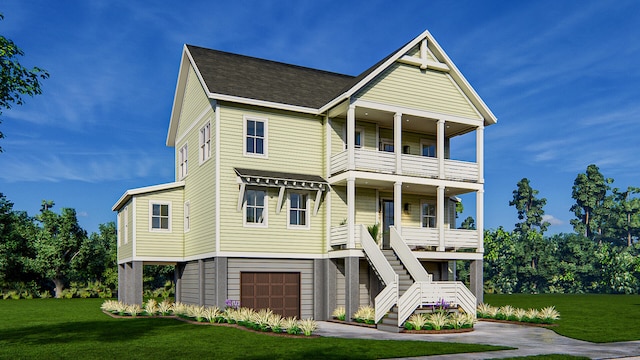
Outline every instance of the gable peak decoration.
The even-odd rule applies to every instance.
[[[428,45],[428,40],[426,37],[421,40],[419,47],[419,57],[406,54],[399,58],[398,61],[399,62],[410,65],[419,66],[421,70],[431,69],[446,72],[450,72],[450,67],[445,63],[438,61],[434,54],[429,50]]]

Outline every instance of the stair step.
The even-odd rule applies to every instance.
[[[400,328],[396,325],[378,324],[377,327],[378,330],[389,332],[398,333],[401,331],[401,328]]]

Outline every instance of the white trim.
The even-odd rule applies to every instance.
[[[259,158],[268,159],[268,118],[264,118],[247,115],[243,115],[243,132],[242,137],[243,151],[243,155],[246,157]],[[262,122],[264,128],[263,145],[263,154],[255,153],[248,153],[246,148],[247,130],[247,121]]]
[[[365,146],[365,132],[364,128],[360,126],[356,126],[354,131],[354,148],[358,149],[360,148],[364,148]],[[358,133],[360,133],[360,145],[358,146],[355,142],[356,137],[355,136]],[[343,135],[346,139],[347,134],[346,136],[347,131],[346,126],[346,121],[343,127]],[[347,143],[346,140],[343,144],[343,150],[347,150]]]
[[[123,231],[121,229],[123,214],[122,212],[118,212],[116,219],[116,230],[117,242],[117,246],[118,250],[121,247],[122,243],[122,233]]]
[[[285,189],[286,189],[285,186],[280,186],[278,195],[278,199],[276,207],[276,214],[279,214],[281,211],[282,205],[283,205]]]
[[[359,249],[347,249],[343,250],[340,250],[332,251],[327,254],[326,253],[326,258],[334,258],[355,257],[364,257],[364,253],[363,250]]]
[[[325,198],[325,210],[326,208],[325,215],[325,251],[331,251],[331,215],[332,217],[331,210],[332,209],[331,202],[332,195],[331,192],[331,186],[327,186],[327,190]]]
[[[173,220],[172,215],[172,201],[153,200],[149,200],[148,204],[149,208],[149,232],[170,233],[172,232],[172,224]],[[168,229],[160,228],[153,228],[152,220],[154,216],[153,213],[153,205],[168,205]],[[161,214],[159,218],[162,218]]]
[[[287,229],[296,230],[310,230],[310,214],[311,210],[310,205],[310,195],[308,191],[290,190],[287,193]],[[291,207],[291,196],[293,193],[304,196],[306,198],[304,211],[305,213],[305,225],[301,225],[291,224],[291,219],[290,217],[292,208]]]
[[[321,201],[322,195],[323,190],[320,189],[316,191],[316,195],[314,203],[313,216],[316,216],[319,210]]]
[[[446,64],[426,59],[422,59],[407,55],[405,55],[397,60],[398,62],[410,65],[417,66],[424,70],[428,69],[432,69],[437,70],[443,72],[449,72],[450,70],[449,66]]]
[[[184,181],[175,182],[162,184],[127,190],[120,198],[112,208],[112,212],[113,211],[119,210],[128,200],[136,195],[159,191],[168,190],[180,187],[184,187],[185,184]]]
[[[379,142],[378,143],[378,149],[376,150],[389,153],[393,153],[396,151],[396,147],[394,143],[393,139],[385,138],[380,138]],[[384,145],[390,145],[394,147],[394,151],[393,152],[389,152],[382,149],[384,149]]]
[[[255,252],[211,252],[182,257],[159,257],[149,256],[131,257],[118,260],[118,264],[134,261],[153,262],[183,262],[217,257],[238,258],[258,258],[281,259],[329,259],[349,257],[358,257],[363,258],[365,253],[360,249],[351,249],[347,250],[341,250],[331,251],[327,253],[320,254],[312,253],[277,253]],[[481,255],[476,253],[442,253],[445,254],[469,254],[474,256]],[[419,252],[412,252],[415,254],[421,253]],[[467,256],[460,258],[464,260]]]
[[[132,200],[132,209],[133,213],[132,222],[133,229],[132,234],[132,257],[136,258],[135,257],[137,252],[136,250],[137,240],[137,199],[135,196]]]
[[[188,173],[188,154],[189,156],[188,147],[188,142],[185,142],[178,151],[178,165],[177,174],[178,180],[182,180],[187,177]]]
[[[331,162],[332,150],[331,146],[332,138],[332,124],[331,119],[326,115],[324,119],[325,131],[325,163],[326,167],[325,172],[325,179],[331,175]]]
[[[368,100],[357,99],[352,103],[359,107],[364,107],[377,110],[396,113],[398,112],[408,116],[421,117],[438,120],[442,119],[448,122],[453,122],[477,127],[483,124],[482,119],[477,119],[460,116],[441,113],[436,112],[388,104],[380,103]]]
[[[198,153],[199,165],[203,164],[211,158],[212,141],[211,138],[211,123],[210,119],[204,123],[200,128],[198,132]],[[204,130],[208,127],[208,132],[209,136],[208,143],[208,147],[207,145],[206,136],[204,139],[202,135],[207,133]]]
[[[183,214],[184,218],[183,220],[184,232],[186,233],[190,231],[191,217],[190,201],[185,201],[184,204]]]
[[[243,220],[243,227],[248,228],[268,228],[268,202],[269,196],[267,188],[250,188],[245,190],[245,194],[242,206]],[[262,223],[247,223],[246,214],[247,199],[246,192],[248,191],[260,191],[264,193],[263,202],[263,208],[262,215],[263,219]]]
[[[217,252],[221,251],[220,250],[220,233],[221,235],[220,226],[220,203],[221,205],[220,196],[220,177],[220,122],[220,106],[216,101],[215,106],[215,137],[214,141],[215,151],[215,196],[216,196],[214,213],[215,211],[215,247]]]
[[[210,105],[209,107],[206,107],[191,125],[186,129],[184,133],[179,136],[175,141],[175,144],[181,143],[188,134],[197,126],[201,123],[204,118],[207,117],[207,114],[211,109]]]
[[[430,200],[426,199],[421,199],[420,202],[420,228],[430,228],[434,229],[437,228],[438,223],[437,210],[437,201]],[[427,205],[431,205],[435,206],[436,214],[429,217],[434,217],[435,223],[433,227],[425,227],[423,221],[425,217],[424,211],[424,207],[425,203]]]
[[[319,111],[318,109],[273,102],[246,98],[215,93],[208,92],[208,97],[215,100],[232,102],[263,107],[272,108],[289,111],[305,113],[314,115],[318,115],[323,113],[325,111]]]
[[[118,265],[119,265],[129,262],[133,261],[133,257],[128,257],[130,258],[119,259],[118,261]]]
[[[334,184],[346,181],[350,177],[358,179],[366,179],[384,181],[392,183],[400,180],[404,184],[413,184],[433,186],[443,185],[448,187],[464,189],[472,191],[483,189],[483,184],[474,183],[441,179],[436,179],[404,175],[398,175],[361,171],[345,171],[334,176],[328,179],[329,184]]]
[[[475,252],[451,252],[429,251],[412,251],[415,257],[422,260],[483,260],[483,254]]]

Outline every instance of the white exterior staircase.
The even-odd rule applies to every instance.
[[[390,227],[390,250],[381,250],[370,235],[365,226],[360,225],[360,238],[366,257],[385,286],[375,299],[375,320],[380,330],[395,332],[400,331],[403,324],[417,309],[434,304],[442,300],[460,308],[467,313],[475,314],[476,308],[476,298],[464,284],[458,281],[432,281],[432,275],[428,273],[406,244],[399,233],[394,227]]]

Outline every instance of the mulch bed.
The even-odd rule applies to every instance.
[[[463,329],[454,329],[432,330],[406,330],[406,329],[401,331],[402,333],[417,334],[452,334],[465,333],[474,331],[474,329],[472,328],[465,328]]]
[[[221,326],[222,327],[231,327],[246,331],[272,336],[294,338],[316,338],[321,336],[319,335],[313,334],[309,336],[305,336],[304,334],[295,335],[286,333],[276,333],[269,331],[260,331],[245,327],[237,324],[221,323],[200,322],[178,316],[174,315],[161,316],[159,315],[150,316],[146,315],[139,315],[135,317],[131,316],[123,316],[116,314],[111,313],[103,310],[102,312],[107,315],[111,316],[113,318],[123,319],[124,318],[132,319],[139,318],[166,318],[178,320],[184,322],[195,325]]]
[[[545,328],[558,326],[558,324],[547,324],[533,323],[517,321],[503,320],[493,319],[479,318],[476,320],[481,321],[490,322],[501,323],[519,325],[535,327],[540,327]]]
[[[376,329],[376,325],[374,324],[370,324],[355,322],[351,322],[334,319],[330,319],[332,320],[325,320],[328,322],[336,323],[354,326],[372,328]]]

